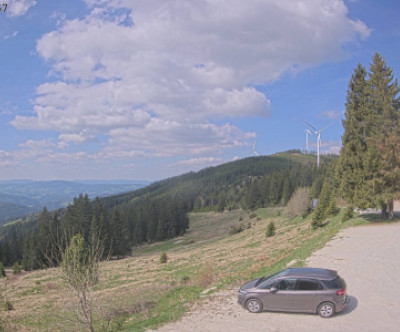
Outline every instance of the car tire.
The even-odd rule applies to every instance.
[[[335,313],[335,307],[333,303],[329,302],[324,302],[320,304],[318,308],[318,314],[323,318],[328,318],[332,317]]]
[[[263,309],[262,302],[257,299],[250,299],[246,301],[246,308],[249,312],[254,313],[258,313],[262,311]]]

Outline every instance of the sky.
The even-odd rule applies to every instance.
[[[316,134],[305,121],[321,131],[321,153],[339,153],[348,84],[354,70],[359,62],[368,69],[375,51],[381,54],[397,78],[400,72],[400,3],[396,0],[228,0],[2,0],[0,15],[0,179],[71,180],[96,179],[137,179],[154,181],[255,155],[269,155],[291,149],[306,149],[306,129],[311,129],[308,149],[316,151]]]

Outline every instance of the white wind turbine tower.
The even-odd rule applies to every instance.
[[[255,148],[256,142],[255,140],[252,146],[251,153],[255,155],[255,156],[259,156],[259,155],[256,150]]]
[[[255,138],[250,151],[244,153],[241,157],[254,155],[255,156],[259,156],[259,154],[256,150],[256,140]]]
[[[309,153],[309,135],[312,135],[311,131],[309,129],[305,129],[306,137],[306,152]]]
[[[320,158],[321,140],[321,132],[329,126],[327,126],[319,130],[310,124],[308,122],[304,121],[306,124],[310,126],[314,130],[317,135],[317,167],[319,167],[320,163]]]

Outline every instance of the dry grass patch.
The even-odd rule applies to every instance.
[[[134,248],[132,257],[119,260],[103,262],[100,267],[100,281],[94,292],[97,308],[97,316],[105,325],[114,320],[118,321],[122,330],[143,330],[145,326],[155,326],[172,319],[177,319],[186,308],[185,303],[199,297],[201,289],[213,287],[227,287],[236,288],[240,283],[286,257],[304,242],[318,235],[318,232],[312,231],[309,220],[296,219],[290,221],[280,212],[273,209],[265,209],[258,215],[265,216],[261,219],[255,218],[251,219],[251,227],[229,237],[229,227],[238,223],[240,218],[245,222],[250,221],[249,213],[240,210],[221,213],[198,213],[190,215],[191,227],[184,237],[164,242]],[[65,302],[68,297],[67,289],[60,277],[59,268],[23,273],[9,282],[9,298],[16,309],[3,314],[19,328],[15,331],[47,331],[67,330],[71,327],[65,322],[60,322],[59,315],[68,316],[68,307]],[[264,237],[269,221],[274,221],[276,228],[276,236],[269,238]],[[168,256],[168,262],[162,265],[158,259],[164,250]]]

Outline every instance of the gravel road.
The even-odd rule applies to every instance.
[[[373,225],[353,228],[342,231],[322,249],[314,253],[307,261],[308,266],[335,269],[346,280],[348,293],[351,299],[347,308],[342,312],[329,319],[321,319],[318,315],[264,312],[259,314],[251,314],[237,304],[237,289],[217,293],[204,302],[197,305],[179,321],[165,325],[157,331],[164,332],[219,332],[252,331],[273,332],[294,331],[299,332],[328,331],[353,332],[383,332],[400,331],[400,223]]]

